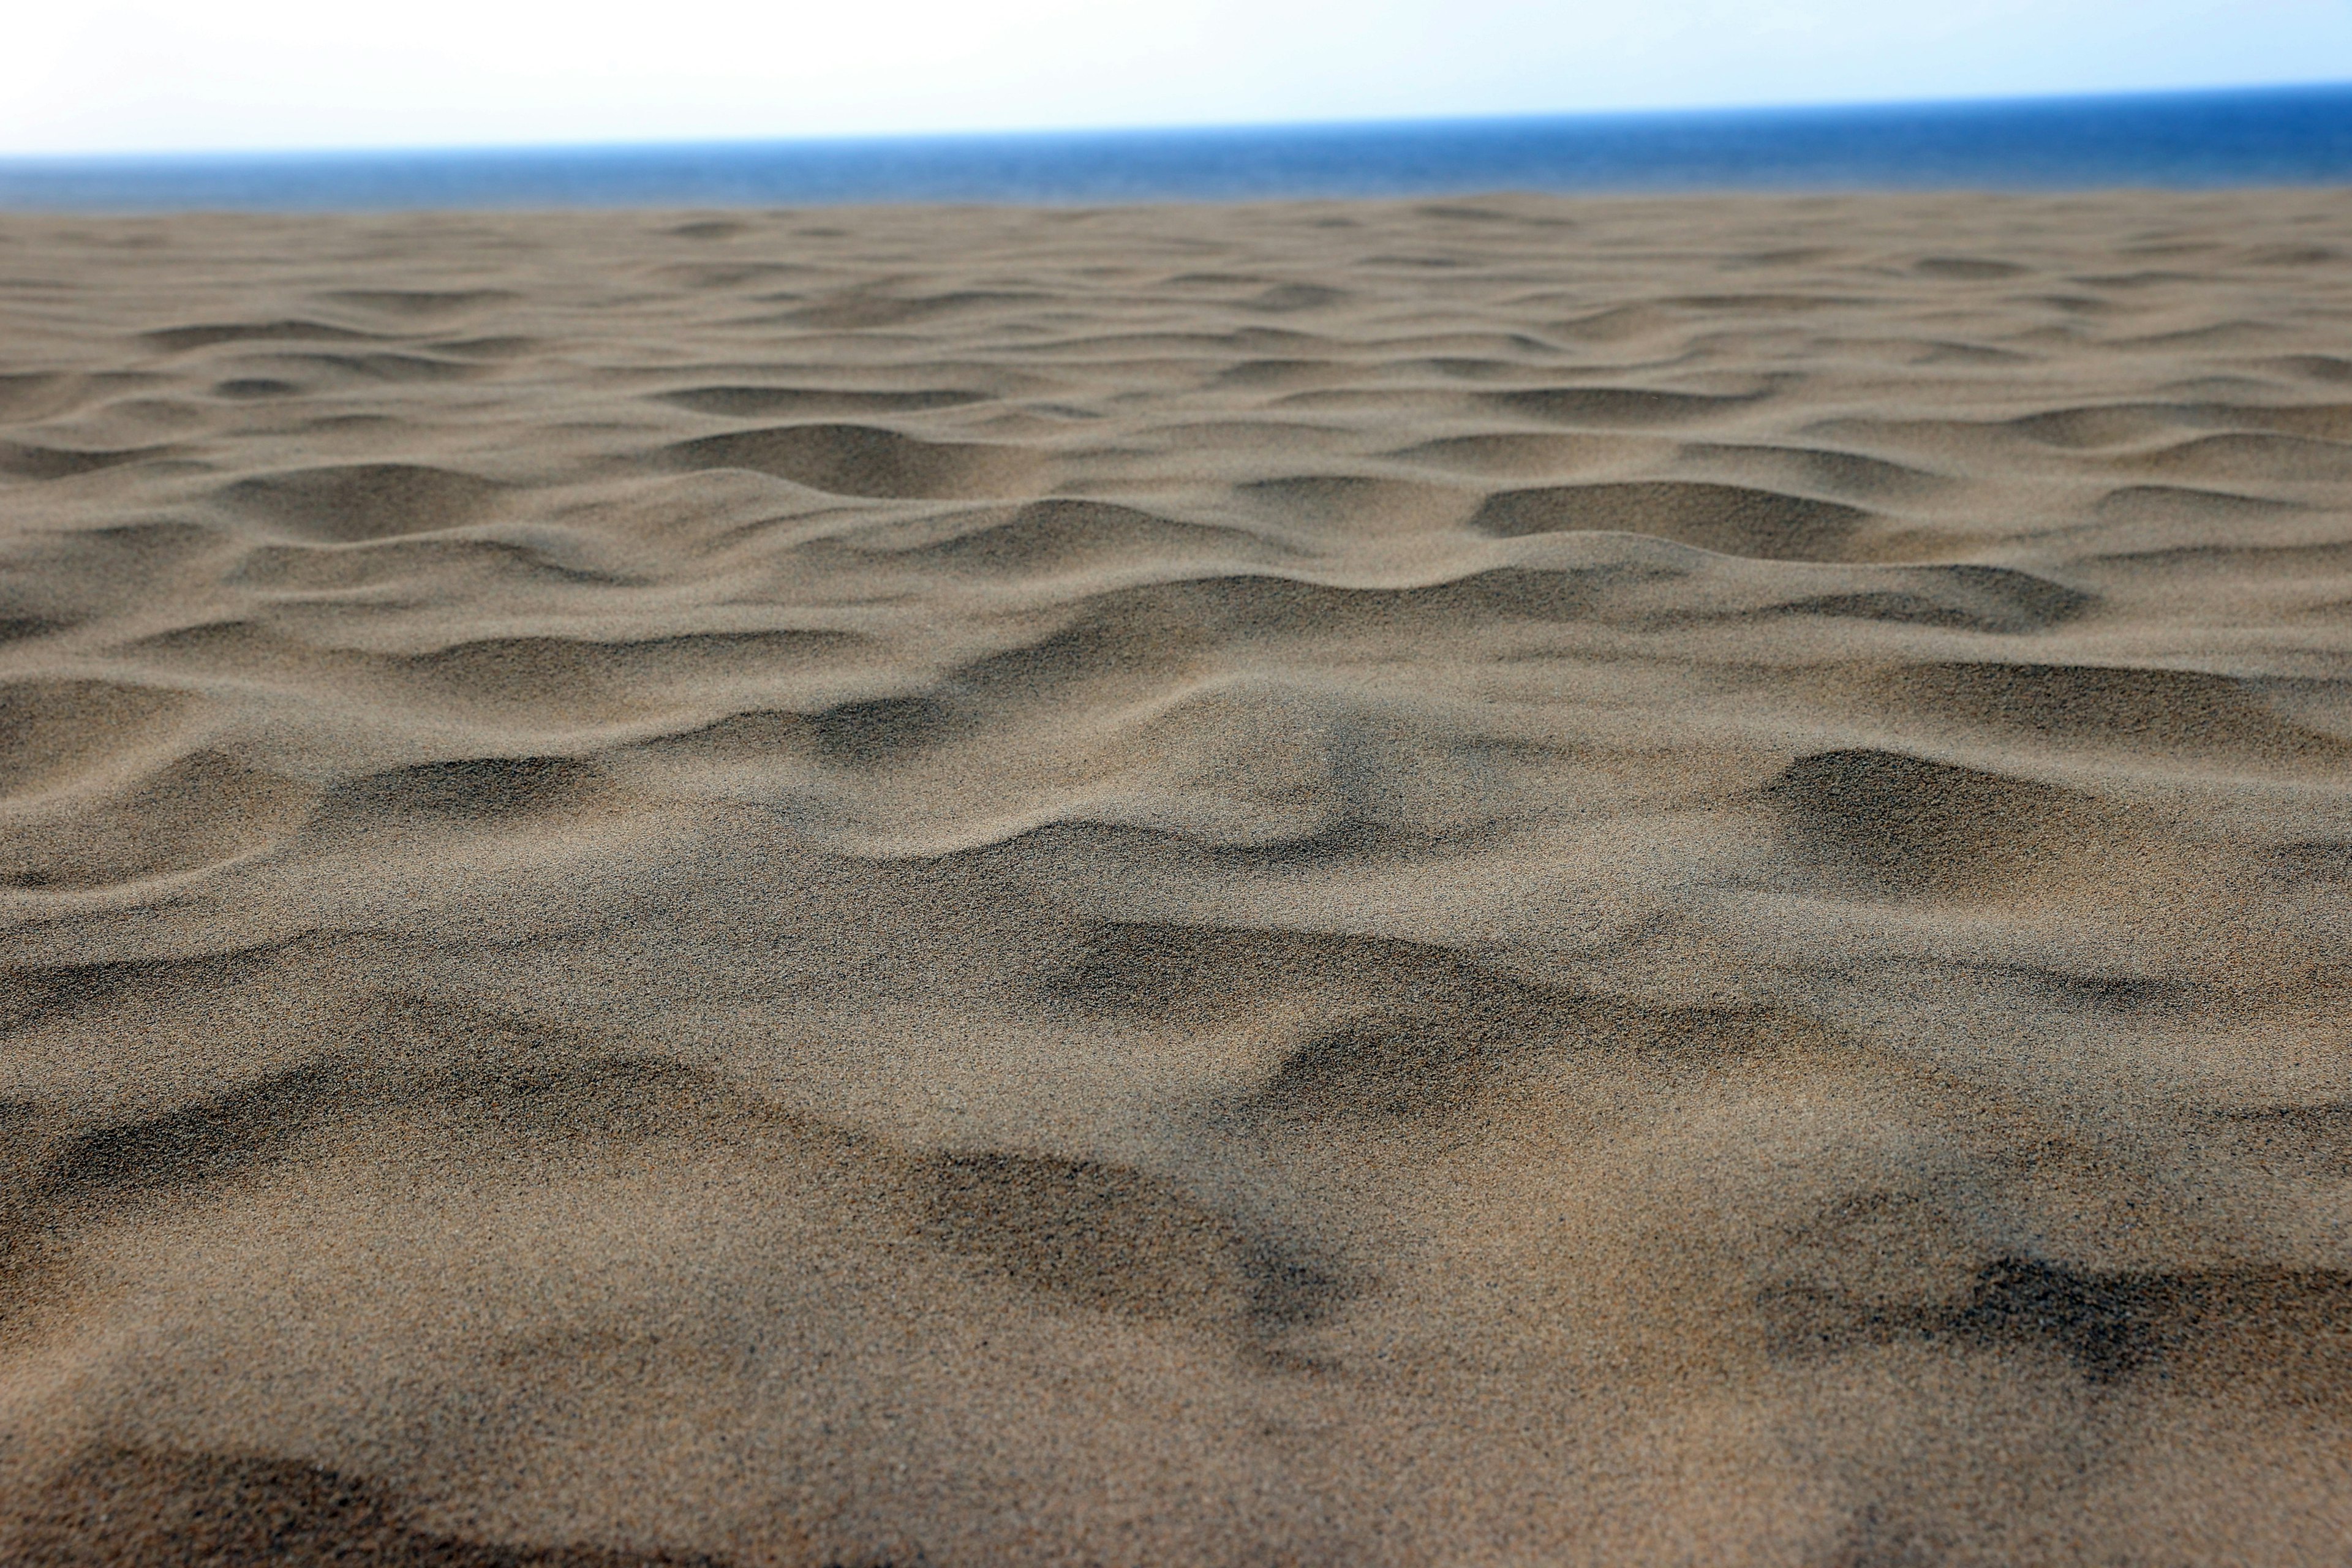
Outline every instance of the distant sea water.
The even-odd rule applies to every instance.
[[[2352,183],[2352,85],[2053,99],[1237,128],[457,150],[0,158],[0,208],[107,212],[776,205],[933,202],[1072,204],[1432,195],[1507,190],[1576,193],[1970,188],[2034,190],[2126,186],[2182,188]]]

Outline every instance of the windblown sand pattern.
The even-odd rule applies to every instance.
[[[2341,1563],[2352,1533],[2352,208],[2326,193],[662,216],[6,221],[0,228],[0,1559],[34,1563],[843,1564]]]

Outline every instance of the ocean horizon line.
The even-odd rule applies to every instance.
[[[2352,183],[2352,82],[2118,93],[1253,124],[458,146],[0,154],[0,210],[103,213],[871,205],[952,202],[1055,205],[1409,196],[1514,191],[1569,195],[1963,189],[2039,191],[2138,185],[2185,189]]]

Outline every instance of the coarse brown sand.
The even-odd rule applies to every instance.
[[[2352,1549],[2352,197],[2326,192],[989,210],[0,220],[0,1559],[37,1564],[1155,1565],[2334,1563]]]

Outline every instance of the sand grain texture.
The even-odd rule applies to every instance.
[[[2352,207],[2330,193],[788,213],[0,221],[0,1560],[35,1563],[833,1564],[2342,1563],[2352,1492]]]

